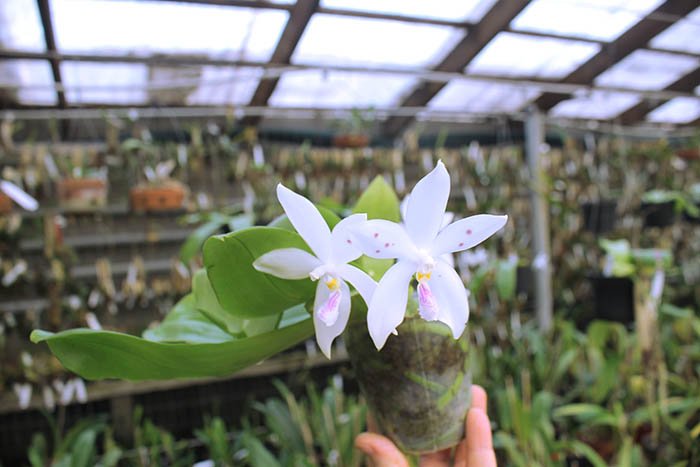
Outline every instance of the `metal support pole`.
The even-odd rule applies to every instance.
[[[538,323],[541,330],[546,331],[552,326],[552,295],[550,249],[549,228],[549,219],[545,188],[541,171],[540,157],[544,143],[544,126],[542,114],[534,107],[529,107],[526,112],[525,127],[525,152],[531,180],[532,232],[532,243],[534,258],[532,266],[535,286],[535,304]]]

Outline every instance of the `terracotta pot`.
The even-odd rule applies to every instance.
[[[369,146],[369,139],[366,135],[360,134],[342,134],[334,136],[333,140],[333,144],[335,147],[346,148],[363,148]]]
[[[98,178],[68,178],[58,181],[57,187],[59,202],[63,208],[71,210],[89,210],[106,206],[108,184],[106,180]]]
[[[0,214],[6,214],[12,211],[13,206],[12,201],[8,196],[1,192],[0,193]]]
[[[171,182],[166,184],[155,186],[136,186],[130,190],[130,202],[133,210],[139,212],[157,212],[178,210],[183,209],[187,193],[186,187],[179,183]]]
[[[684,148],[676,150],[676,155],[681,158],[690,161],[696,160],[700,160],[700,148],[695,147],[693,148]]]
[[[463,439],[465,418],[471,402],[471,379],[468,338],[464,335],[455,341],[447,325],[437,322],[427,322],[420,318],[407,318],[397,330],[399,335],[389,337],[382,351],[377,351],[370,338],[365,323],[358,323],[349,327],[346,336],[346,344],[361,389],[368,403],[370,411],[384,434],[390,437],[401,450],[412,453],[422,453],[433,452],[456,445]]]

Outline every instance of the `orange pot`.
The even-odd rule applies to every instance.
[[[140,185],[135,187],[130,190],[130,201],[132,209],[137,212],[154,212],[178,210],[183,208],[186,199],[187,189],[184,185],[176,182],[171,182],[163,185],[153,186],[146,186]]]
[[[88,210],[105,207],[107,199],[107,181],[99,178],[69,178],[58,181],[57,187],[59,202],[64,208],[72,210]]]
[[[360,134],[342,134],[336,135],[333,139],[333,143],[335,147],[346,148],[362,148],[367,147],[369,143],[369,139],[366,135]]]
[[[7,195],[1,192],[0,193],[0,214],[6,214],[12,211],[13,206],[12,201]]]

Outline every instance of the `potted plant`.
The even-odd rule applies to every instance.
[[[183,209],[188,195],[188,189],[184,184],[171,178],[170,174],[175,167],[175,163],[172,159],[168,161],[159,163],[154,167],[147,166],[144,170],[146,181],[139,184],[131,188],[129,195],[131,207],[136,212],[157,212],[178,210]]]
[[[368,146],[369,142],[369,132],[374,121],[372,109],[364,110],[355,108],[350,111],[350,116],[339,123],[337,133],[333,138],[333,145],[342,148],[362,148]]]
[[[676,220],[680,211],[682,210],[682,205],[683,199],[678,192],[674,191],[656,189],[646,192],[642,197],[641,210],[644,216],[644,225],[647,227],[667,227],[673,224]]]
[[[57,181],[57,191],[59,203],[63,209],[70,211],[89,211],[101,208],[106,205],[108,191],[107,166],[96,168],[88,166],[83,158],[82,153],[76,153],[70,162],[71,165],[67,171],[69,175]]]
[[[614,229],[617,216],[617,201],[612,199],[601,199],[597,201],[588,201],[581,204],[583,216],[583,224],[585,230],[598,234],[604,234]]]
[[[315,335],[322,352],[330,359],[333,341],[347,328],[346,345],[370,408],[380,427],[406,452],[430,452],[453,446],[463,439],[464,420],[470,403],[470,345],[465,329],[469,311],[468,295],[458,273],[440,256],[474,247],[504,227],[508,216],[478,215],[456,221],[440,230],[450,188],[450,177],[442,162],[418,183],[411,194],[404,223],[400,223],[399,202],[393,190],[379,176],[358,200],[351,216],[342,219],[279,184],[276,194],[287,215],[268,226],[253,227],[209,238],[204,246],[205,274],[195,274],[194,291],[177,305],[178,314],[169,319],[169,333],[148,332],[162,336],[159,341],[106,331],[76,329],[54,334],[37,330],[30,336],[34,342],[46,342],[64,366],[88,378],[157,379],[226,376]],[[241,323],[252,319],[268,321],[266,326],[241,327]],[[176,326],[178,320],[198,326]]]
[[[700,160],[700,132],[691,138],[690,138],[687,144],[677,149],[675,153],[679,157],[685,160],[690,161],[695,161]]]

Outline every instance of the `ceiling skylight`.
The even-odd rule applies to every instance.
[[[700,6],[685,18],[680,20],[652,39],[650,43],[651,47],[670,50],[700,54]]]
[[[42,26],[36,1],[18,0],[2,0],[0,3],[0,47],[10,49],[36,51],[45,51],[46,49]]]
[[[58,49],[63,52],[108,53],[126,53],[138,55],[146,55],[154,53],[181,53],[251,60],[269,60],[289,16],[286,11],[242,8],[154,1],[114,0],[53,0],[53,13]]]
[[[481,113],[498,112],[512,112],[518,110],[541,93],[537,88],[490,82],[479,80],[471,80],[461,79],[452,81],[439,92],[430,102],[428,106],[436,110],[460,111]]]
[[[417,82],[414,78],[395,74],[376,74],[349,72],[324,72],[313,70],[287,72],[283,74],[270,100],[270,106],[287,107],[310,107],[329,108],[336,107],[359,108],[392,106],[398,104],[399,99]]]
[[[14,88],[10,91],[10,95],[14,94],[20,104],[35,105],[55,105],[57,102],[57,95],[53,86],[54,84],[52,72],[48,62],[37,60],[0,60],[0,86],[10,86]]]
[[[108,63],[64,62],[61,65],[62,80],[66,88],[66,99],[69,104],[96,103],[119,104],[141,104],[147,101],[147,93],[148,69],[146,65],[140,64]]]
[[[595,80],[595,84],[605,86],[645,90],[659,90],[664,88],[700,65],[700,59],[686,56],[643,50],[637,50],[600,75]]]
[[[422,0],[384,0],[380,1],[372,0],[322,0],[321,6],[331,8],[356,11],[363,11],[377,13],[402,15],[444,20],[478,22],[494,4],[497,0],[434,0],[430,1]]]
[[[598,45],[584,42],[534,37],[504,32],[497,35],[475,58],[467,68],[468,72],[479,74],[490,74],[517,77],[534,77],[560,79],[568,74],[600,50]]]
[[[679,97],[673,99],[658,107],[647,115],[647,120],[654,122],[676,123],[679,124],[689,123],[700,118],[700,97],[696,98],[688,97]]]
[[[237,68],[209,67],[202,67],[201,80],[195,91],[190,94],[187,99],[187,104],[194,105],[243,105],[248,104],[254,93],[263,70],[254,68]]]
[[[607,41],[613,41],[664,1],[662,0],[533,0],[514,20],[511,25],[514,29],[526,31],[570,35],[585,38]]]
[[[311,19],[292,57],[293,63],[342,65],[346,64],[369,65],[390,65],[410,67],[423,67],[436,65],[465,34],[461,29],[431,25],[406,23],[402,22],[359,18],[322,14],[316,14]]]
[[[640,102],[640,97],[632,93],[593,91],[591,93],[560,102],[555,107],[550,110],[550,115],[557,117],[589,119],[598,119],[605,120],[614,118],[626,110]]]

